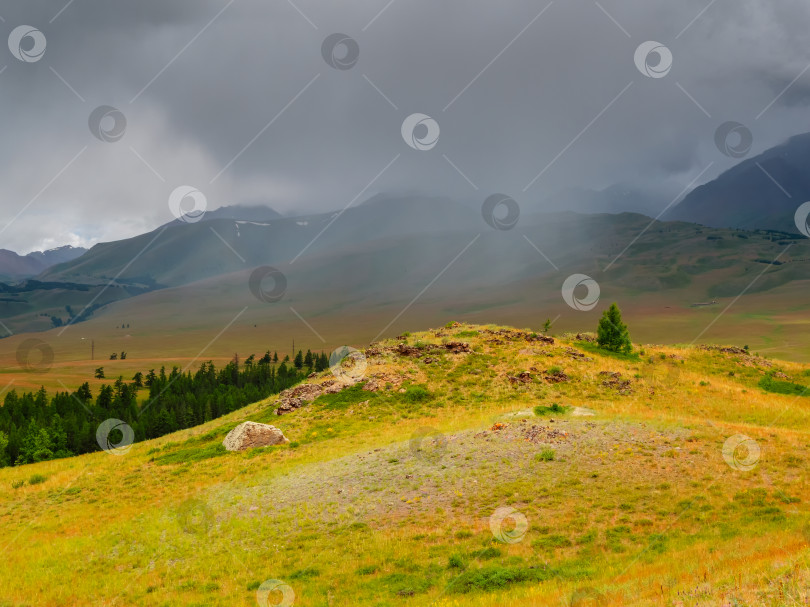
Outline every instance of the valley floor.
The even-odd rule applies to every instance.
[[[364,380],[282,416],[275,415],[274,397],[194,429],[133,446],[126,455],[95,454],[0,471],[0,606],[247,605],[501,606],[562,605],[806,605],[810,600],[810,491],[807,475],[810,398],[765,392],[759,384],[766,375],[801,385],[810,382],[810,367],[762,358],[737,349],[644,346],[632,356],[609,355],[572,335],[551,340],[523,330],[458,324],[379,343],[368,348]],[[229,454],[219,446],[228,430],[247,419],[277,425],[292,442],[288,445]],[[333,377],[327,372],[309,381],[320,383]]]

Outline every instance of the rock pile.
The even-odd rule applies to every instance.
[[[542,334],[530,333],[523,331],[503,329],[499,330],[484,329],[482,333],[493,336],[499,336],[511,341],[520,340],[524,340],[530,342],[539,342],[549,344],[554,344],[555,342],[554,338],[543,335]],[[492,343],[504,343],[499,340],[494,339],[489,342]]]
[[[421,347],[412,346],[402,343],[395,346],[390,350],[401,356],[419,358],[431,352],[440,351],[444,350],[453,354],[470,353],[471,351],[469,344],[462,342],[449,342],[444,344],[427,344]]]
[[[508,376],[508,379],[511,384],[524,383],[531,383],[533,380],[533,376],[528,372],[524,371],[514,376]]]
[[[631,381],[629,380],[622,379],[621,373],[617,372],[603,371],[599,373],[599,375],[606,378],[602,383],[603,386],[617,389],[622,394],[627,394],[632,392]]]
[[[544,378],[547,382],[552,383],[558,383],[570,381],[570,377],[561,370],[555,370],[547,372]]]
[[[525,420],[521,420],[519,424],[496,423],[488,430],[484,430],[475,434],[473,438],[490,440],[498,435],[502,438],[508,440],[520,440],[532,443],[545,443],[543,444],[555,443],[569,440],[571,437],[567,431],[557,429],[550,426],[543,426],[535,424],[530,424]]]

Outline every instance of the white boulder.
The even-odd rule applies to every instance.
[[[242,451],[253,448],[264,447],[288,443],[290,442],[279,429],[274,426],[255,422],[248,421],[237,426],[228,433],[223,441],[223,446],[229,451]]]

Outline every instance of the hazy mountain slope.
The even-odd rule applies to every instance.
[[[281,214],[268,206],[260,205],[255,206],[241,205],[228,205],[212,210],[206,211],[199,221],[209,221],[217,219],[228,219],[240,221],[265,222],[280,218]],[[176,219],[169,224],[180,224],[185,223],[182,220]]]
[[[71,261],[78,258],[88,250],[84,248],[67,245],[45,251],[39,251],[30,253],[26,256],[42,263],[44,267],[50,267],[54,265]]]
[[[65,246],[50,250],[33,252],[23,256],[8,250],[0,249],[0,282],[17,280],[21,278],[31,277],[54,265],[76,259],[84,253],[86,249],[69,246]]]
[[[810,200],[810,172],[806,169],[810,161],[810,133],[794,136],[783,144],[770,149],[758,156],[744,161],[724,173],[714,180],[697,188],[667,214],[665,219],[689,221],[709,226],[750,229],[767,229],[798,233],[794,220],[795,211],[804,202]]]
[[[602,190],[575,188],[566,189],[544,199],[537,210],[554,211],[566,210],[581,213],[622,213],[627,212],[638,213],[653,217],[657,216],[671,200],[671,196],[659,191],[646,190],[626,184],[616,184]]]
[[[267,222],[234,221],[227,219],[212,219],[193,224],[173,223],[153,232],[122,241],[96,245],[82,258],[44,273],[40,278],[47,280],[96,282],[118,276],[120,280],[174,286],[241,269],[246,265],[277,264],[297,257],[385,238],[412,234],[445,232],[478,226],[480,220],[468,209],[451,201],[425,198],[387,199],[339,212],[291,218],[281,218]]]
[[[178,326],[224,325],[241,307],[262,308],[262,321],[290,322],[289,307],[333,325],[343,317],[379,316],[379,331],[418,295],[419,303],[457,315],[509,309],[512,323],[529,317],[538,306],[550,306],[556,313],[571,312],[560,296],[563,281],[571,274],[585,273],[598,281],[605,300],[649,302],[667,300],[679,308],[713,299],[765,292],[807,279],[810,239],[783,240],[768,232],[754,233],[705,228],[683,222],[651,223],[648,217],[632,214],[611,215],[537,214],[522,217],[517,228],[500,232],[467,215],[457,215],[456,230],[434,233],[419,229],[424,219],[386,223],[380,219],[392,216],[386,207],[374,206],[341,216],[311,249],[295,262],[290,258],[305,246],[310,226],[282,219],[270,226],[239,224],[226,220],[168,228],[110,289],[100,277],[113,270],[110,257],[117,254],[122,268],[128,261],[122,250],[134,257],[145,245],[144,238],[98,246],[75,263],[59,266],[55,277],[71,278],[72,273],[94,277],[93,290],[71,298],[91,302],[103,289],[103,302],[130,296],[137,289],[152,289],[161,284],[178,284],[163,296],[156,293],[115,310],[115,321],[147,311],[153,324],[161,317]],[[0,301],[5,323],[15,331],[48,328],[40,313],[66,318],[62,292],[39,290],[28,293],[15,293]],[[276,306],[264,306],[251,295],[248,282],[253,269],[270,263],[287,276],[286,298]],[[444,209],[431,205],[424,208],[434,216]],[[464,221],[475,224],[473,229],[461,229]],[[153,276],[138,277],[135,272],[152,272]],[[319,216],[315,228],[325,225]],[[778,266],[769,264],[779,256]],[[643,235],[623,252],[646,229]]]
[[[0,278],[13,279],[26,276],[31,276],[35,275],[44,269],[44,265],[37,259],[27,256],[21,256],[10,250],[0,249]]]

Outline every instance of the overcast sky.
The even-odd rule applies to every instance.
[[[192,185],[205,194],[209,208],[238,203],[265,203],[284,213],[336,209],[379,192],[417,191],[474,200],[502,191],[520,200],[539,200],[565,187],[602,188],[621,181],[674,190],[710,179],[739,161],[720,154],[713,139],[718,125],[734,119],[753,132],[751,156],[797,133],[809,131],[810,49],[806,43],[810,12],[806,0],[677,0],[538,0],[342,0],[333,4],[311,0],[84,0],[27,0],[0,4],[0,38],[13,37],[0,51],[0,102],[3,138],[0,183],[0,247],[25,252],[64,244],[85,245],[136,235],[172,219],[167,200],[177,186]],[[440,130],[438,141],[429,151],[409,148],[401,132],[404,119],[417,112],[434,119]],[[661,79],[644,76],[633,59],[638,46],[656,40],[672,52],[672,69]],[[348,35],[360,48],[356,64],[336,70],[322,56],[323,41],[334,32]],[[101,123],[112,143],[94,137],[88,122],[95,107],[114,106],[127,119],[122,138],[112,129],[112,116]],[[20,25],[38,29],[47,46],[40,56],[36,34],[16,43]],[[339,66],[347,47],[340,45],[334,54]],[[414,131],[419,138],[427,134],[425,124]]]

